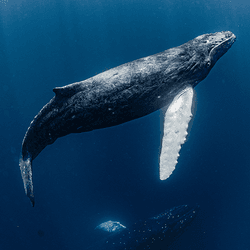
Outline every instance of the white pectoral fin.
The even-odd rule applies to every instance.
[[[104,231],[110,232],[114,232],[119,230],[122,229],[126,228],[127,227],[123,225],[119,222],[115,221],[108,220],[110,221],[107,221],[103,223],[102,223],[96,227],[96,229],[100,229]]]
[[[167,179],[172,173],[174,171],[182,144],[185,142],[187,134],[188,125],[192,117],[192,106],[194,94],[194,89],[190,86],[188,86],[176,96],[168,108],[164,110],[164,107],[162,110],[164,114],[164,126],[163,133],[162,144],[159,163],[160,175],[160,179],[163,180]]]

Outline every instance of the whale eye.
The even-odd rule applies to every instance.
[[[206,64],[206,67],[210,67],[211,66],[211,62],[209,60]]]

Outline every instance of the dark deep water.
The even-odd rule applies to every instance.
[[[250,174],[249,163],[250,85],[249,48],[250,32],[250,0],[174,0],[107,0],[71,0],[0,0],[0,103],[1,111],[0,134],[0,249],[73,250],[84,249],[96,241],[95,226],[107,220],[118,220],[123,224],[128,225],[139,219],[149,217],[174,206],[185,204],[200,204],[200,212],[193,224],[175,243],[172,249],[228,249],[250,250]],[[18,162],[23,137],[33,117],[53,96],[52,88],[85,79],[112,67],[177,46],[199,35],[228,29],[238,37],[236,43],[217,63],[206,79],[196,87],[197,97],[197,109],[190,136],[182,149],[177,168],[168,180],[160,182],[158,174],[158,157],[160,142],[159,112],[123,125],[93,132],[67,136],[58,140],[42,152],[33,163],[36,204],[33,209],[24,193]]]

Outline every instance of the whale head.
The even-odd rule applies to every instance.
[[[236,36],[232,32],[228,31],[218,32],[214,33],[201,35],[186,43],[180,46],[179,46],[182,55],[185,55],[185,58],[183,58],[183,62],[185,62],[184,66],[187,73],[192,80],[191,85],[196,86],[200,81],[204,80],[210,71],[216,63],[231,47],[236,40]]]

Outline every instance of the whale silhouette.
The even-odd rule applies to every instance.
[[[158,215],[148,219],[135,222],[135,223],[128,228],[122,225],[118,222],[107,221],[99,225],[97,228],[105,231],[102,235],[98,235],[96,243],[88,248],[86,250],[113,250],[111,249],[120,250],[125,250],[156,249],[156,250],[165,249],[173,244],[176,239],[184,233],[195,218],[199,209],[199,206],[191,206],[184,205],[176,207],[166,210]]]
[[[166,50],[160,53],[130,62],[108,70],[86,80],[61,87],[57,87],[53,89],[55,96],[44,106],[31,123],[24,137],[19,164],[26,194],[34,207],[34,198],[32,176],[32,162],[45,147],[55,142],[57,138],[73,133],[85,132],[117,125],[145,116],[157,110],[162,109],[164,116],[164,130],[159,161],[161,180],[167,179],[174,169],[179,155],[179,151],[186,138],[188,125],[191,118],[194,92],[194,87],[207,76],[219,58],[223,56],[233,44],[236,38],[232,32],[226,31],[202,35],[180,46]]]

